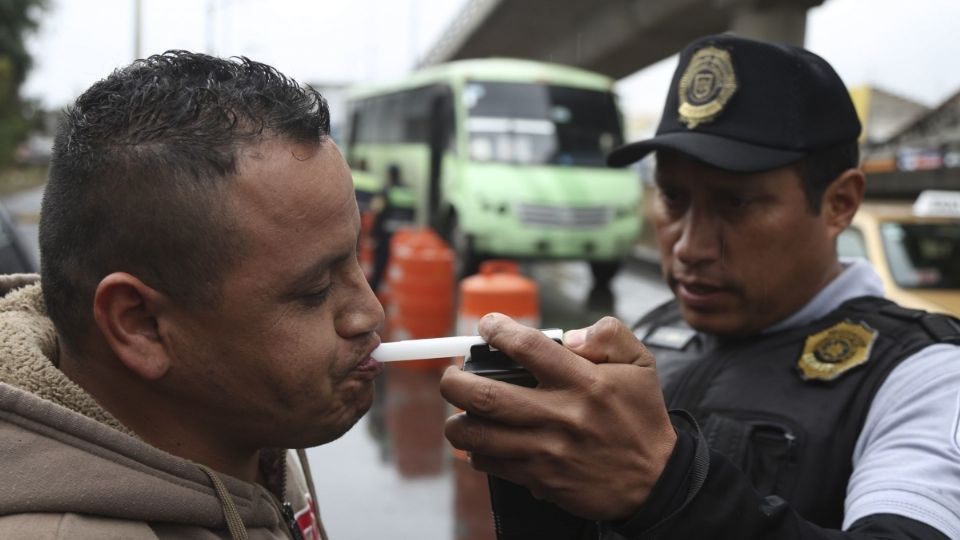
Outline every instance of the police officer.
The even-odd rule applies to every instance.
[[[478,327],[487,340],[526,366],[541,383],[534,389],[517,387],[450,369],[440,385],[447,400],[471,413],[449,418],[446,433],[454,446],[471,452],[474,467],[518,484],[575,515],[597,520],[602,538],[739,539],[770,538],[933,539],[960,538],[960,326],[955,318],[906,309],[883,299],[881,281],[867,262],[837,259],[835,240],[851,221],[863,197],[865,177],[858,167],[859,122],[845,87],[827,61],[803,49],[717,34],[694,41],[682,51],[655,138],[617,148],[609,157],[610,165],[623,166],[655,151],[658,194],[654,212],[663,276],[676,297],[641,320],[634,332],[609,317],[585,329],[568,331],[561,346],[499,314],[487,315]]]
[[[402,227],[413,223],[415,200],[410,190],[402,181],[399,167],[392,165],[387,170],[387,178],[383,188],[374,199],[371,206],[375,214],[374,222],[371,229],[371,236],[374,241],[374,255],[373,266],[369,283],[372,290],[377,293],[387,267],[389,259],[390,242],[394,233]]]

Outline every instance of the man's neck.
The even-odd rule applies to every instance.
[[[108,412],[145,442],[157,448],[179,457],[205,465],[215,470],[248,482],[255,482],[259,475],[259,449],[250,449],[220,431],[220,427],[213,422],[205,422],[201,411],[186,411],[154,385],[130,373],[119,361],[111,356],[92,354],[78,357],[61,347],[59,367],[64,374],[88,393]]]
[[[838,260],[832,272],[826,276],[821,285],[806,301],[785,318],[765,329],[762,333],[769,333],[804,324],[827,315],[848,299],[859,296],[869,295],[882,296],[882,288],[876,275],[865,261],[843,263]],[[848,271],[852,273],[844,277],[840,276]]]

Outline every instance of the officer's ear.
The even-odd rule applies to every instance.
[[[826,188],[821,201],[821,214],[824,219],[828,229],[834,238],[849,226],[863,199],[865,187],[865,177],[862,171],[856,168],[846,169]]]
[[[170,360],[160,338],[157,316],[164,303],[164,294],[148,286],[134,276],[121,272],[115,272],[103,278],[98,285],[94,295],[93,307],[95,323],[110,348],[125,367],[143,379],[156,380],[163,376],[170,366]]]

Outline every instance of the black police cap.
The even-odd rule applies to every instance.
[[[733,172],[748,173],[772,169],[795,162],[814,150],[840,143],[855,141],[859,137],[861,126],[847,88],[826,60],[802,48],[761,42],[726,34],[703,37],[687,45],[680,54],[678,67],[674,74],[659,126],[653,138],[624,145],[612,151],[608,158],[609,166],[622,166],[632,163],[657,150],[673,150],[715,167]]]

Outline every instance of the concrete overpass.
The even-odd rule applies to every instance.
[[[462,11],[420,64],[424,66],[460,59],[502,56],[548,61],[581,67],[617,78],[625,77],[676,52],[694,37],[731,30],[743,36],[803,45],[807,9],[820,5],[825,0],[469,0]]]

